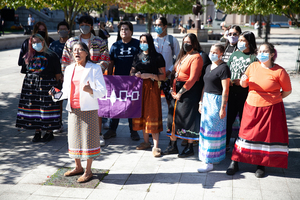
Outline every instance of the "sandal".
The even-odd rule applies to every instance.
[[[80,174],[83,174],[84,173],[84,169],[83,168],[80,170],[76,170],[78,171],[74,170],[76,169],[70,170],[64,173],[64,176],[72,176]]]
[[[143,142],[138,146],[135,148],[138,150],[143,150],[151,148],[151,143],[149,142],[150,143]]]
[[[162,149],[158,148],[153,147],[152,150],[153,156],[156,157],[160,157],[161,155],[161,150]]]

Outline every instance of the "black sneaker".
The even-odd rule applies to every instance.
[[[184,158],[189,157],[194,155],[193,147],[193,143],[188,143],[188,144],[184,149],[181,154],[178,155],[179,158]]]
[[[239,169],[238,162],[234,161],[232,161],[226,172],[227,175],[234,175],[238,170],[239,172]]]
[[[41,140],[41,131],[36,131],[33,139],[32,138],[32,142],[40,142]]]
[[[170,140],[168,145],[166,149],[162,152],[162,156],[163,155],[178,154],[179,150],[178,152],[177,141],[172,141]]]
[[[41,140],[43,142],[48,142],[52,140],[53,139],[54,139],[53,131],[49,132],[46,132],[46,133]]]
[[[104,139],[108,139],[114,137],[116,137],[116,131],[112,130],[108,130],[103,136]]]
[[[137,131],[129,131],[131,132],[131,136],[130,136],[133,141],[139,141],[140,139],[140,137]]]
[[[255,176],[258,178],[263,178],[265,174],[265,167],[263,166],[258,165],[257,168],[256,173],[255,171]]]

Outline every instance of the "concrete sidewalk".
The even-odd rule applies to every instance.
[[[288,169],[266,168],[267,177],[258,180],[254,175],[256,167],[248,164],[240,163],[240,171],[233,176],[229,176],[225,174],[227,168],[230,162],[231,152],[212,172],[200,174],[196,170],[202,164],[198,159],[198,155],[184,159],[179,158],[175,155],[164,156],[159,158],[153,158],[151,150],[139,151],[134,148],[142,141],[131,141],[127,120],[121,118],[117,133],[117,137],[106,141],[106,146],[102,148],[101,157],[95,160],[92,167],[98,169],[110,169],[109,173],[95,189],[48,186],[42,184],[61,167],[74,167],[74,161],[68,157],[67,131],[56,135],[53,141],[46,143],[32,143],[33,131],[20,131],[15,128],[16,115],[20,92],[24,75],[19,74],[20,69],[17,65],[19,49],[0,51],[0,161],[0,200],[31,199],[61,200],[72,199],[111,199],[124,200],[129,199],[144,200],[161,199],[165,200],[202,199],[282,199],[286,200],[291,199],[298,200],[300,195],[300,125],[300,90],[299,75],[291,73],[295,68],[295,63],[299,41],[299,35],[278,33],[271,36],[270,42],[276,43],[278,54],[278,63],[287,69],[291,74],[293,93],[284,100],[289,131],[290,149]],[[164,129],[160,136],[160,147],[165,150],[169,140]],[[162,99],[164,127],[166,127],[167,108],[166,101]],[[133,36],[137,39],[144,31],[144,27],[135,27],[135,32]],[[67,113],[65,110],[63,115],[65,130],[67,129]],[[116,39],[115,31],[109,40],[110,46]],[[181,42],[183,35],[174,34]],[[180,146],[180,140],[178,144],[180,151],[184,148]],[[194,151],[198,153],[198,147],[194,147]]]

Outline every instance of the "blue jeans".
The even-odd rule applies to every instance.
[[[109,130],[113,130],[116,131],[119,123],[119,119],[115,119],[111,118],[110,121],[110,125]],[[133,131],[132,126],[132,118],[128,118],[130,132]]]

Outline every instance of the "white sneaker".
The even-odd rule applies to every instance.
[[[207,164],[205,164],[198,169],[199,174],[200,173],[203,173],[208,172],[213,170],[213,164],[209,163]]]
[[[110,123],[109,125],[109,120],[106,120],[108,121],[104,123],[103,126],[104,129],[109,129]]]
[[[59,129],[53,130],[53,133],[57,134],[58,133],[62,133],[64,130],[64,128],[62,124],[61,127]]]
[[[105,141],[102,134],[101,136],[100,134],[100,146],[105,146]]]

